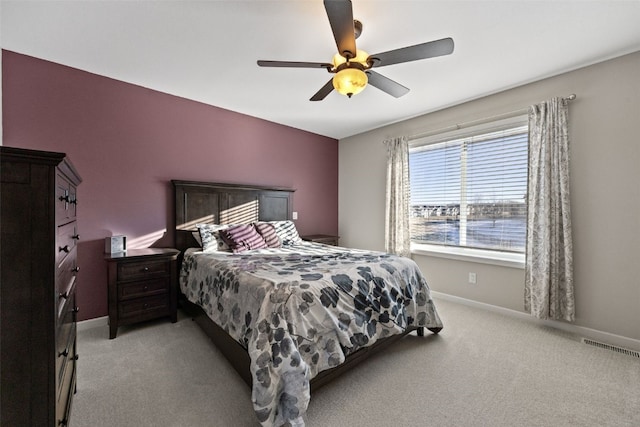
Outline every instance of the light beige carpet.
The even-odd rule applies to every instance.
[[[435,300],[445,326],[440,335],[408,336],[393,348],[371,359],[313,394],[306,418],[307,426],[458,426],[640,426],[640,359],[583,344],[570,334],[491,312],[442,300]],[[109,341],[107,326],[78,332],[79,361],[78,391],[74,398],[71,427],[170,427],[258,426],[250,401],[250,391],[212,343],[189,318],[181,316],[176,324],[163,320],[120,329],[117,339]]]

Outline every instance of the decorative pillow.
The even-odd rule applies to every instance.
[[[230,227],[231,225],[227,224],[223,225],[215,224],[195,224],[198,229],[203,250],[204,252],[221,251],[229,251],[231,250],[224,240],[219,236],[219,231]]]
[[[263,238],[252,224],[242,224],[229,227],[220,231],[220,235],[222,238],[228,245],[234,253],[242,252],[251,249],[268,248],[267,244]]]
[[[278,248],[282,246],[282,243],[276,232],[274,225],[266,222],[258,222],[253,224],[258,232],[262,236],[266,243],[269,248]]]
[[[298,243],[302,241],[297,230],[293,221],[289,220],[282,221],[271,221],[270,224],[274,225],[277,236],[279,237],[283,245]]]

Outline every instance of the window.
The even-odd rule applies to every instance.
[[[524,254],[526,235],[526,210],[528,143],[528,129],[525,116],[413,141],[409,149],[411,233],[412,248],[423,248],[425,244],[454,249],[464,248],[502,253]]]

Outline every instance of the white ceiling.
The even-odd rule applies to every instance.
[[[357,42],[358,48],[374,53],[452,36],[456,46],[453,55],[379,68],[375,70],[411,89],[410,93],[397,99],[371,86],[350,100],[334,91],[323,102],[309,102],[309,98],[333,76],[321,69],[260,68],[255,64],[257,59],[330,62],[336,48],[322,0],[188,1],[95,1],[1,1],[1,48],[60,63],[83,70],[338,139],[628,53],[640,50],[640,1],[549,1],[353,0],[354,17],[364,23],[364,30]]]

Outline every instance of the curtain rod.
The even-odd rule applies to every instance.
[[[449,131],[461,129],[472,125],[476,125],[513,117],[526,113],[528,111],[528,107],[492,116],[457,124],[431,131],[428,131],[413,135],[408,137],[409,142],[410,141],[442,133]],[[576,99],[576,94],[571,94],[562,98],[566,101],[572,101]]]

